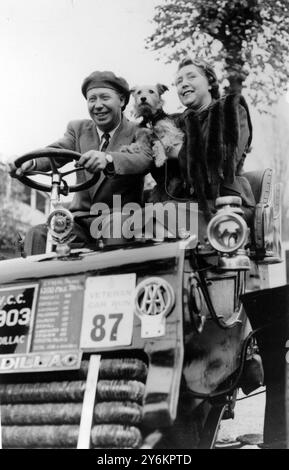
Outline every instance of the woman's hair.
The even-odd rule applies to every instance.
[[[188,65],[193,65],[199,68],[208,81],[211,86],[211,90],[210,91],[212,98],[217,99],[221,96],[220,95],[218,80],[215,72],[212,66],[208,63],[202,59],[196,58],[192,58],[189,56],[185,56],[181,61],[178,66],[178,71],[184,67]]]

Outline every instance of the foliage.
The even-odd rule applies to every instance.
[[[14,218],[11,215],[14,209],[11,203],[5,206],[0,203],[0,250],[14,250],[16,241],[17,241],[19,231],[16,226]]]
[[[156,26],[155,32],[147,40],[147,47],[158,51],[166,57],[168,62],[175,60],[179,61],[181,57],[189,53],[205,58],[214,63],[222,64],[222,71],[223,85],[227,85],[228,89],[238,91],[243,87],[247,88],[252,104],[263,110],[269,105],[276,101],[279,95],[286,89],[289,79],[289,0],[163,0],[162,4],[156,7],[154,22]]]
[[[18,234],[21,233],[21,224],[17,223],[20,217],[19,201],[24,198],[23,186],[17,180],[13,180],[13,184],[9,188],[10,182],[11,184],[10,178],[6,172],[0,169],[0,250],[8,250],[15,251],[15,244],[18,238]]]

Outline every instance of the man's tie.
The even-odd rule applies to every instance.
[[[106,132],[102,135],[99,149],[99,151],[104,152],[107,148],[109,144],[110,138],[110,134],[107,132]],[[105,178],[103,171],[102,171],[100,172],[99,173],[99,177],[97,181],[96,180],[96,185],[100,185]]]
[[[107,148],[109,144],[110,138],[110,134],[106,132],[105,132],[102,137],[101,141],[100,150],[101,152],[105,152],[105,151]]]

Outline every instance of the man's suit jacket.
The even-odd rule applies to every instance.
[[[115,173],[101,177],[101,184],[98,182],[90,189],[75,193],[70,209],[77,216],[89,213],[91,206],[99,201],[105,203],[112,208],[113,195],[121,195],[121,199],[122,205],[128,202],[134,202],[141,203],[143,188],[143,175],[149,171],[152,163],[152,155],[144,150],[132,153],[119,151],[122,146],[131,144],[135,139],[136,124],[128,121],[124,116],[120,125],[112,137],[106,152],[113,156]],[[66,132],[63,137],[49,146],[55,148],[62,148],[72,150],[82,154],[90,150],[98,150],[100,145],[99,137],[95,125],[92,120],[78,120],[69,122]],[[37,169],[45,171],[50,169],[49,159],[45,158],[37,159]],[[93,175],[86,171],[79,171],[77,174],[77,183],[85,181]],[[61,163],[63,166],[63,159]]]

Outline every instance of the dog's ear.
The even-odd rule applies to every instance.
[[[134,87],[130,89],[130,93],[133,97],[135,93],[137,88],[135,85]]]
[[[166,85],[158,83],[158,84],[156,85],[157,89],[158,92],[160,97],[163,93],[164,93],[170,89],[166,86]]]

